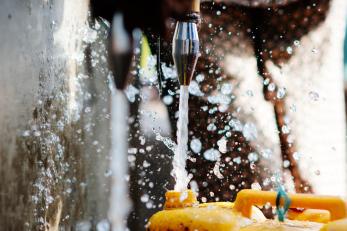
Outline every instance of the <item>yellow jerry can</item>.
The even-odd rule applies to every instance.
[[[323,231],[346,231],[347,229],[347,219],[343,219],[335,221],[331,222],[327,223],[329,224],[324,225],[324,227],[320,230]]]
[[[347,217],[347,211],[345,202],[338,197],[323,196],[319,196],[307,194],[288,194],[290,199],[290,208],[297,209],[290,212],[287,219],[283,222],[275,220],[268,220],[256,206],[262,206],[269,203],[274,206],[276,203],[277,193],[273,192],[253,190],[243,190],[239,192],[234,203],[229,202],[199,203],[195,195],[192,191],[188,190],[184,192],[167,191],[166,196],[166,200],[163,211],[158,212],[151,217],[147,225],[147,231],[269,231],[273,230],[286,231],[311,231],[330,230],[329,227],[335,223],[329,221],[335,221]],[[341,226],[341,221],[333,227],[343,227],[338,229],[330,229],[338,231],[347,231],[347,226]],[[322,226],[327,222],[327,226]],[[279,201],[283,204],[285,202]]]
[[[224,202],[206,203],[200,204],[197,200],[195,193],[190,190],[183,192],[169,191],[165,194],[166,200],[163,211],[160,211],[153,215],[150,219],[147,226],[148,231],[193,231],[208,231],[212,230],[225,231],[230,231],[239,230],[241,226],[252,223],[255,221],[265,221],[266,219],[260,210],[254,207],[252,209],[252,214],[250,218],[242,217],[240,213],[233,210],[234,203],[228,202]]]
[[[243,231],[269,231],[273,230],[294,231],[301,231],[308,230],[317,231],[321,230],[323,224],[328,222],[333,221],[347,217],[347,211],[346,204],[340,197],[326,196],[320,196],[309,194],[288,194],[290,201],[290,208],[295,209],[301,208],[301,213],[298,209],[294,214],[293,209],[288,215],[286,222],[281,222],[274,220],[268,220],[264,222],[256,222],[240,230]],[[260,206],[264,205],[266,203],[270,203],[272,206],[276,204],[277,192],[270,192],[250,190],[243,190],[238,193],[235,203],[235,209],[241,212],[243,217],[249,217],[251,212],[250,207],[255,205]],[[347,230],[347,227],[338,231]]]

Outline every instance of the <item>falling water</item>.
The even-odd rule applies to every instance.
[[[113,90],[111,102],[111,138],[112,136],[110,153],[111,159],[110,168],[112,173],[110,203],[110,208],[108,214],[112,227],[112,231],[126,231],[125,224],[126,217],[130,208],[130,202],[127,196],[128,194],[128,190],[127,183],[125,179],[128,167],[127,156],[127,136],[128,102],[123,92],[118,90]]]
[[[180,91],[179,115],[177,126],[177,147],[174,155],[173,164],[173,175],[176,181],[175,188],[173,188],[177,191],[182,191],[186,190],[189,182],[189,178],[186,169],[185,170],[186,164],[187,155],[188,135],[188,99],[189,97],[188,86],[181,86]]]

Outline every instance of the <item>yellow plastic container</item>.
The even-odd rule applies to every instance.
[[[321,230],[324,223],[344,218],[347,216],[347,210],[345,202],[338,197],[326,196],[320,196],[309,194],[288,194],[291,201],[290,208],[298,208],[307,209],[295,213],[289,214],[288,218],[293,220],[287,220],[284,222],[279,222],[275,220],[268,220],[264,222],[257,222],[240,229],[242,231],[270,231],[274,230],[285,231],[317,231]],[[235,209],[241,212],[244,217],[249,217],[251,213],[251,206],[256,205],[261,206],[267,203],[275,206],[276,202],[277,192],[269,192],[250,190],[242,190],[237,196],[235,203]],[[347,230],[347,226],[335,231],[340,231]]]
[[[325,225],[321,230],[322,231],[346,231],[347,229],[347,219],[341,219],[343,220],[339,220],[332,222],[331,222]]]
[[[252,220],[261,222],[266,220],[264,216],[260,210],[254,207],[252,211],[252,215],[248,218],[243,217],[237,212],[235,213],[233,209],[234,204],[230,202],[222,202],[199,204],[194,193],[189,190],[182,193],[171,191],[166,192],[166,200],[163,211],[158,212],[151,217],[147,226],[147,231],[189,231],[187,230],[196,231],[210,231],[214,230],[223,231],[230,231],[239,230],[242,225],[251,224]]]
[[[309,209],[299,210],[293,209],[289,209],[288,214],[287,212],[287,217],[289,220],[306,221],[310,221],[322,223],[328,223],[330,220],[330,212],[326,210]]]
[[[170,191],[166,193],[166,202],[164,206],[164,210],[153,215],[150,219],[147,226],[147,231],[249,231],[268,231],[272,230],[295,231],[313,231],[326,230],[347,231],[347,225],[345,221],[340,221],[335,224],[331,221],[342,219],[347,217],[347,211],[345,202],[337,197],[319,196],[304,194],[289,194],[291,201],[290,208],[301,208],[306,210],[291,211],[287,217],[294,220],[287,219],[284,223],[274,220],[267,220],[259,209],[253,206],[262,206],[268,203],[275,205],[277,194],[276,192],[270,192],[251,190],[243,190],[239,192],[234,203],[228,202],[220,202],[199,204],[194,193],[189,190],[182,193],[178,192]],[[326,226],[322,227],[326,222],[330,222]],[[332,227],[338,227],[338,229],[328,229]]]

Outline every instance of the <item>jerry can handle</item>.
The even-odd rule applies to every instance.
[[[330,221],[341,219],[347,217],[347,208],[344,200],[339,197],[331,196],[321,196],[310,194],[288,194],[291,202],[289,208],[319,209],[326,210],[330,212]],[[240,191],[237,195],[234,205],[234,209],[239,212],[244,216],[249,218],[251,217],[252,207],[254,205],[259,206],[263,206],[268,203],[275,207],[276,203],[277,192],[273,191],[264,191],[245,189]],[[280,202],[283,204],[283,201]]]

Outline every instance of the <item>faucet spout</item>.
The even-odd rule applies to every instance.
[[[200,0],[195,0],[192,5],[192,11],[188,13],[185,17],[181,19],[177,22],[173,39],[172,52],[173,58],[177,71],[179,81],[180,85],[190,86],[189,85],[195,71],[196,64],[200,53],[199,50],[200,42],[199,44],[198,28],[198,24],[200,20],[199,10]]]
[[[113,73],[114,79],[117,89],[123,90],[127,84],[127,79],[129,70],[133,55],[133,51],[132,38],[130,34],[126,30],[124,26],[123,17],[122,13],[115,13],[113,18],[112,27],[109,45],[109,66]]]

